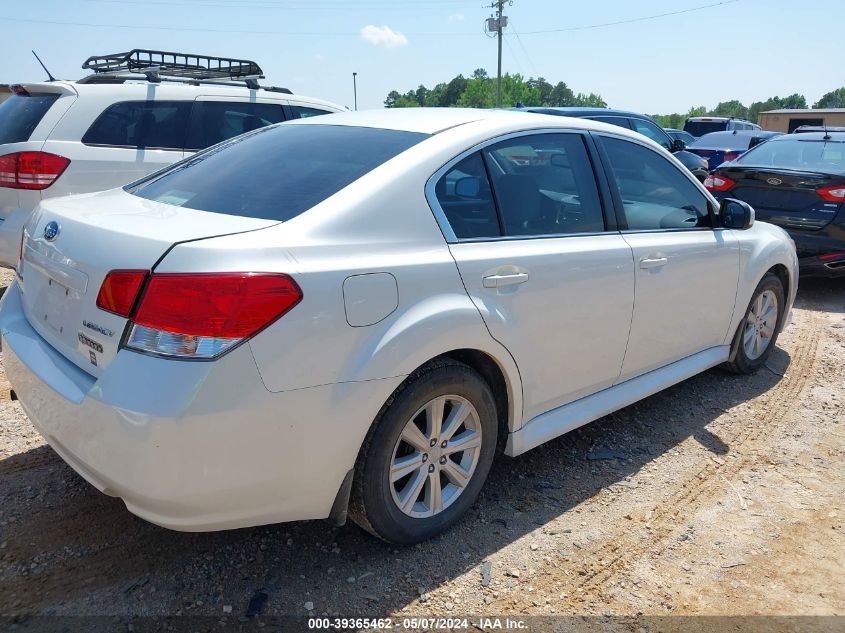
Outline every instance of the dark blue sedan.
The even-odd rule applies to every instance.
[[[781,132],[774,132],[755,130],[736,130],[732,131],[722,131],[705,134],[687,146],[686,150],[707,159],[711,171],[723,163],[734,160],[749,149],[775,136],[780,136]]]

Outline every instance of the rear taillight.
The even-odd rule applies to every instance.
[[[818,189],[817,188],[816,193],[825,200],[829,202],[842,203],[845,199],[845,184],[840,184]]]
[[[741,155],[741,152],[725,152],[723,156],[723,162],[727,162],[735,160],[737,157]]]
[[[132,309],[143,285],[149,274],[148,270],[113,270],[107,274],[101,286],[96,302],[97,307],[104,310],[127,318],[131,315]]]
[[[0,156],[0,187],[34,190],[42,190],[52,185],[55,181],[65,170],[70,163],[69,159],[51,153],[36,151],[24,151]]]
[[[710,174],[704,181],[704,186],[711,191],[722,192],[727,191],[733,187],[736,183],[732,180],[722,175]]]
[[[297,284],[288,275],[273,273],[161,273],[150,275],[135,309],[128,313],[133,323],[125,346],[139,351],[185,359],[208,359],[216,357],[238,343],[256,334],[294,307],[303,297]],[[126,290],[108,305],[132,309],[144,280],[138,281],[138,276],[147,271],[112,271],[106,278],[100,292],[103,297],[106,284],[113,275],[116,283],[111,283],[107,292],[112,292],[115,287]],[[101,305],[98,297],[98,307],[109,309]]]

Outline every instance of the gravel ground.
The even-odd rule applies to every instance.
[[[239,618],[251,611],[266,614],[383,616],[570,614],[845,614],[845,471],[845,280],[803,282],[792,325],[784,332],[766,370],[746,378],[711,370],[515,459],[500,459],[468,517],[457,528],[429,543],[397,549],[373,539],[352,525],[337,529],[324,522],[306,522],[202,534],[174,533],[130,515],[120,500],[100,494],[60,460],[33,429],[17,402],[10,401],[4,373],[0,378],[0,614],[135,615],[204,615]]]

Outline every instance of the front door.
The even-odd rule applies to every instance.
[[[595,135],[600,141],[617,195],[617,207],[621,212],[622,235],[632,249],[636,276],[636,300],[628,345],[619,381],[625,380],[724,343],[735,303],[739,271],[739,245],[729,230],[713,229],[708,198],[687,174],[654,149],[635,141],[606,135]]]

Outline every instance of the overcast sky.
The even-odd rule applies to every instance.
[[[358,72],[358,108],[380,107],[389,90],[408,91],[422,83],[427,87],[482,66],[495,75],[497,44],[482,31],[483,20],[491,14],[489,3],[475,0],[38,0],[5,0],[0,3],[0,21],[4,34],[0,48],[0,83],[41,80],[44,75],[29,51],[35,49],[56,77],[76,79],[83,75],[80,65],[89,55],[119,52],[138,47],[246,58],[259,62],[271,84],[287,86],[295,92],[352,106],[352,71]],[[845,22],[845,0],[593,0],[515,0],[505,10],[510,19],[504,46],[503,71],[565,82],[576,92],[597,92],[613,107],[652,113],[684,112],[694,105],[714,106],[718,101],[736,98],[745,103],[798,92],[805,95],[810,106],[824,93],[845,84],[842,26]]]

